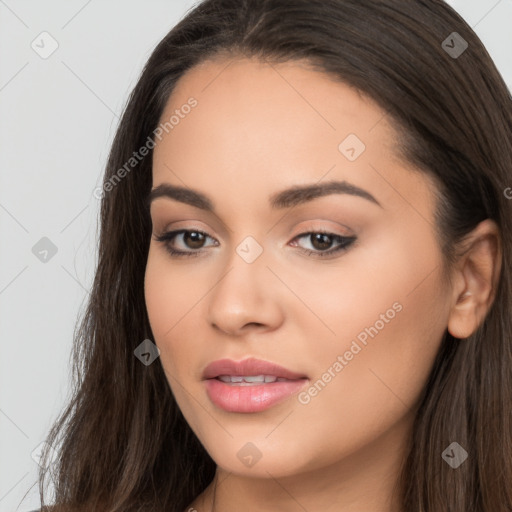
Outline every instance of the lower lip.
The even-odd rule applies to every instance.
[[[230,412],[248,413],[259,412],[267,409],[289,397],[300,390],[309,381],[306,379],[302,379],[290,381],[282,381],[258,385],[242,386],[225,383],[217,379],[213,378],[205,381],[207,394],[213,403],[224,410]]]

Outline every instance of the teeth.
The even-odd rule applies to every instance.
[[[242,385],[250,385],[268,383],[277,382],[275,381],[281,382],[288,381],[288,379],[282,378],[278,378],[275,376],[268,375],[246,376],[237,376],[221,375],[217,377],[220,381],[228,383],[239,383]]]
[[[262,383],[265,382],[265,376],[263,375],[259,375],[257,376],[243,376],[243,381],[251,383],[258,382]]]

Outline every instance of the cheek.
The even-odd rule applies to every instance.
[[[154,335],[158,341],[165,329],[171,327],[171,319],[169,315],[174,311],[174,305],[167,302],[172,298],[168,294],[169,284],[167,275],[164,271],[163,265],[154,249],[150,246],[146,268],[145,276],[144,289],[146,306],[151,327]]]
[[[190,311],[193,304],[197,303],[198,299],[194,287],[190,285],[190,279],[183,276],[180,271],[172,268],[168,259],[156,247],[150,247],[146,269],[144,290],[147,312],[152,331],[155,338],[154,342],[159,348],[161,352],[161,359],[165,369],[174,371],[174,366],[178,367],[182,351],[186,351],[189,344],[176,342],[171,346],[169,341],[174,339],[177,331],[181,329],[184,324],[182,320]],[[169,357],[168,351],[172,349],[173,357]]]
[[[202,432],[202,427],[206,420],[201,414],[204,408],[197,409],[197,400],[201,398],[198,392],[197,376],[194,372],[197,355],[202,353],[201,338],[198,334],[198,324],[193,320],[199,314],[198,310],[206,290],[194,285],[194,277],[179,268],[179,262],[175,267],[157,247],[150,247],[146,269],[144,287],[147,312],[155,343],[160,351],[160,362],[168,382],[170,390],[186,420],[201,440],[208,436]],[[195,395],[197,399],[190,399]]]
[[[315,362],[316,368],[309,387],[298,397],[296,423],[285,435],[302,435],[300,416],[307,418],[308,430],[314,432],[315,450],[319,450],[324,458],[334,460],[368,444],[402,422],[410,421],[418,399],[425,385],[438,349],[443,332],[443,327],[433,325],[432,318],[439,318],[439,312],[428,311],[427,303],[435,300],[437,293],[434,279],[429,287],[425,286],[420,293],[408,295],[398,286],[371,298],[362,292],[346,311],[338,316],[338,328],[343,334],[335,344],[324,344],[323,351],[311,350],[310,360]],[[327,438],[328,442],[318,441]]]
[[[357,261],[347,263],[351,271],[329,281],[327,294],[332,300],[321,299],[314,304],[327,324],[331,326],[335,335],[325,337],[324,348],[320,353],[311,346],[311,360],[315,362],[315,378],[310,392],[303,396],[305,402],[310,399],[311,417],[320,417],[327,408],[340,417],[347,416],[364,425],[369,425],[377,419],[384,423],[392,421],[414,406],[426,382],[446,327],[448,310],[441,274],[441,261],[435,242],[429,239],[419,240],[406,236],[402,239],[394,237],[392,243],[384,239],[373,247],[358,252]],[[417,243],[413,251],[411,241]]]

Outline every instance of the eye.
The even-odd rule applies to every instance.
[[[302,249],[308,255],[313,255],[321,257],[327,257],[345,250],[356,241],[356,237],[353,236],[349,237],[339,235],[325,231],[316,231],[312,232],[304,233],[295,237],[294,241],[299,240],[304,238],[309,241],[313,249]],[[334,249],[332,247],[334,243]]]
[[[205,239],[211,237],[202,231],[181,229],[179,230],[171,231],[155,237],[156,241],[164,243],[164,246],[171,256],[197,256],[204,250],[197,250],[203,248]],[[180,236],[182,245],[185,244],[185,248],[193,249],[189,251],[174,248],[173,245],[174,240]]]

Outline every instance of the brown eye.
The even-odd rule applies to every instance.
[[[321,232],[314,232],[304,233],[296,237],[294,240],[306,239],[314,250],[303,248],[303,251],[308,255],[313,255],[321,257],[326,257],[345,250],[356,241],[356,237],[354,236],[348,237],[339,235],[332,233],[319,231]],[[333,249],[331,247],[335,244]],[[300,245],[296,243],[295,245]]]
[[[173,256],[197,256],[204,252],[203,248],[207,238],[211,238],[204,232],[197,230],[189,230],[183,229],[181,230],[171,231],[155,237],[156,240],[163,243],[167,251]],[[178,244],[179,248],[174,247]]]
[[[333,242],[332,236],[327,234],[321,233],[315,233],[310,235],[310,239],[314,248],[321,251],[329,249]]]
[[[188,231],[183,234],[183,240],[186,246],[192,249],[199,249],[203,246],[205,238],[204,234],[200,232],[194,231]]]

